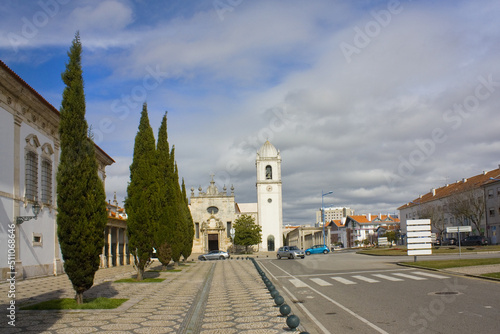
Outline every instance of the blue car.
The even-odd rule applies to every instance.
[[[321,254],[319,253],[327,254],[330,252],[329,248],[325,245],[316,245],[312,247],[305,250],[305,254],[307,255],[316,254]]]

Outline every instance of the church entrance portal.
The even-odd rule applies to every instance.
[[[218,234],[208,234],[208,250],[210,251],[215,250],[219,250],[219,245]]]

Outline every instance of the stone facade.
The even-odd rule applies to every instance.
[[[231,186],[231,192],[228,196],[226,186],[221,193],[215,184],[213,176],[210,185],[204,193],[200,185],[197,197],[194,193],[194,188],[191,188],[190,207],[191,213],[195,227],[195,232],[192,253],[204,253],[213,250],[227,250],[231,246],[230,231],[236,217],[236,210],[234,192],[234,188]]]

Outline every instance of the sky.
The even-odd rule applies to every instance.
[[[64,87],[61,76],[68,58],[67,53],[75,34],[79,30],[83,47],[82,62],[85,82],[86,116],[97,144],[117,162],[107,168],[106,189],[108,199],[112,199],[115,191],[120,202],[125,198],[133,147],[143,103],[147,102],[150,121],[156,137],[163,116],[167,111],[169,143],[175,146],[176,161],[187,188],[207,188],[212,173],[219,189],[234,186],[236,203],[257,202],[255,159],[258,150],[267,139],[279,150],[282,158],[283,222],[291,225],[315,223],[315,212],[323,205],[353,208],[356,214],[395,214],[398,207],[436,188],[498,167],[500,147],[500,1],[460,1],[278,0],[274,1],[254,0],[167,1],[151,0],[49,0],[31,1],[1,0],[0,5],[0,59],[4,62],[55,107],[59,110]]]

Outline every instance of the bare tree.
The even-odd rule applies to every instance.
[[[442,206],[432,205],[428,204],[430,205],[426,205],[419,209],[418,216],[422,219],[430,219],[431,223],[431,226],[437,230],[440,236],[441,236],[446,228],[445,226],[444,211]]]
[[[480,228],[480,224],[485,214],[484,189],[480,188],[470,188],[458,193],[457,193],[449,197],[447,203],[450,216],[451,215],[462,225],[474,225],[477,231],[479,231],[480,235],[484,235]]]

